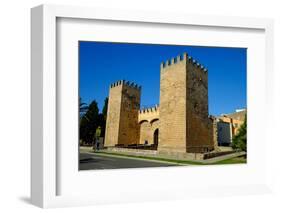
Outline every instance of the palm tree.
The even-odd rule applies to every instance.
[[[88,109],[88,105],[87,104],[82,102],[82,98],[80,96],[79,101],[79,110],[80,116],[84,114]]]

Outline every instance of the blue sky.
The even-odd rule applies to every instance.
[[[244,48],[233,48],[188,46],[137,44],[99,42],[79,41],[79,84],[80,96],[85,103],[89,103],[93,100],[98,101],[98,106],[101,112],[103,106],[104,100],[109,94],[109,85],[114,82],[122,79],[134,82],[142,86],[141,105],[143,107],[152,106],[159,103],[160,73],[160,63],[180,54],[186,52],[200,63],[204,65],[208,69],[209,87],[209,114],[218,115],[235,111],[235,109],[246,108],[246,64],[247,50]]]

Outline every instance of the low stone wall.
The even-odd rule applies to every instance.
[[[233,151],[229,151],[217,152],[213,152],[204,154],[204,159],[208,159],[217,157],[221,156],[235,153],[235,151],[231,150]]]
[[[137,156],[153,157],[157,158],[161,158],[177,160],[203,160],[204,158],[204,154],[200,153],[189,153],[169,152],[160,152],[156,150],[152,150],[134,149],[125,148],[113,147],[107,147],[104,151],[111,153],[119,153]]]
[[[115,147],[107,147],[106,151],[112,152],[116,152],[126,154],[134,154],[141,155],[139,154],[148,155],[157,155],[157,150],[152,150],[136,149],[125,148]]]

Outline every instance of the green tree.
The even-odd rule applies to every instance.
[[[104,105],[102,110],[102,114],[103,114],[105,120],[106,120],[108,105],[108,97],[106,97],[104,101]]]
[[[87,144],[92,144],[94,140],[96,130],[99,125],[99,111],[98,106],[96,101],[94,99],[88,107],[87,112],[81,117],[80,124],[80,140]]]
[[[101,137],[104,137],[105,136],[106,120],[108,105],[108,97],[106,97],[104,101],[104,105],[102,111],[102,113],[100,115],[100,125],[99,125],[101,128]]]
[[[82,98],[80,96],[79,98],[79,111],[80,117],[87,111],[88,107],[88,105],[86,103],[82,102]]]
[[[245,115],[244,123],[241,125],[238,131],[238,134],[234,136],[232,143],[233,150],[234,149],[236,150],[247,151],[247,116]]]

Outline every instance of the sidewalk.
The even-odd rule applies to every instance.
[[[215,163],[220,161],[229,159],[242,156],[246,154],[246,152],[242,151],[244,152],[238,152],[234,153],[221,156],[208,159],[200,161],[207,164],[210,164]]]

